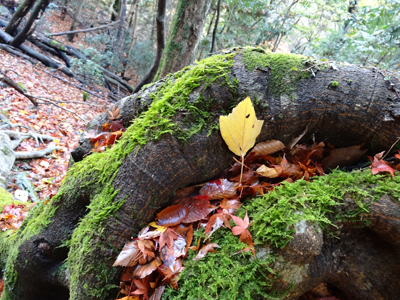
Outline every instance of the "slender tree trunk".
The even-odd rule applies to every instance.
[[[121,40],[122,38],[123,25],[126,13],[126,0],[122,0],[122,3],[119,17],[120,21],[117,32],[116,37],[116,43],[119,47],[119,50],[123,49],[123,40]]]
[[[81,13],[85,0],[79,0],[76,7],[72,22],[70,29],[70,31],[75,31],[79,20],[79,17]],[[72,33],[68,35],[68,40],[72,43],[75,36],[75,33]]]
[[[210,52],[210,54],[214,52],[216,37],[217,30],[219,21],[220,14],[221,0],[218,0],[217,11],[217,15],[214,27],[212,39],[212,44]]]
[[[137,1],[135,9],[135,17],[132,29],[131,35],[131,39],[130,44],[128,50],[128,61],[130,60],[131,54],[132,49],[135,44],[136,38],[136,31],[138,18],[139,6],[139,1]]]
[[[36,1],[37,0],[25,0],[18,8],[16,12],[13,15],[11,19],[8,24],[4,30],[8,34],[13,36],[16,32],[20,24],[23,19],[31,9]]]
[[[138,92],[144,85],[152,82],[156,74],[160,64],[161,59],[165,46],[165,18],[166,4],[166,0],[159,0],[158,3],[157,27],[157,52],[155,60],[152,66],[147,74],[143,78],[136,88],[135,87],[134,93]]]
[[[39,20],[42,16],[47,7],[50,2],[50,0],[40,0],[36,5],[29,18],[25,26],[19,34],[11,41],[11,45],[15,47],[19,47],[22,43],[24,43],[27,38],[32,34],[36,27],[36,25]]]
[[[196,51],[212,1],[210,0],[179,0],[172,25],[172,30],[167,42],[166,47],[155,80],[162,78],[167,74],[175,72],[183,68],[193,62],[195,58]]]
[[[213,22],[214,24],[214,19],[216,15],[217,10],[213,10],[212,16],[207,30],[206,37],[209,35]],[[205,48],[203,45],[201,48],[201,50],[198,56],[197,60],[200,61],[202,58],[203,53]]]

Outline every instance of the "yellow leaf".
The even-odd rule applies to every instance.
[[[254,146],[256,138],[260,134],[263,123],[261,120],[257,120],[254,108],[249,97],[239,103],[228,116],[220,116],[220,131],[223,138],[231,151],[237,155],[241,156],[242,160],[240,182],[242,178],[244,157],[248,150]]]
[[[257,120],[253,106],[249,97],[238,104],[232,111],[232,113],[227,116],[220,116],[220,130],[223,138],[231,151],[237,155],[244,157],[248,150],[254,146],[256,138],[260,133],[263,123],[261,120]]]
[[[151,222],[150,224],[149,222],[149,226],[156,228],[156,231],[163,232],[167,229],[167,227],[159,226],[155,223],[157,222]]]

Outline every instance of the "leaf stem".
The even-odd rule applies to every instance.
[[[244,155],[242,155],[241,167],[240,180],[239,182],[242,183],[243,168],[244,162]]]

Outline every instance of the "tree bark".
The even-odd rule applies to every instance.
[[[140,129],[134,124],[124,135],[122,140],[104,153],[85,156],[91,147],[89,139],[81,139],[81,145],[72,154],[76,163],[65,180],[57,196],[49,203],[38,208],[11,240],[3,238],[0,242],[2,255],[0,263],[6,262],[4,299],[23,299],[27,300],[46,299],[114,299],[117,293],[113,286],[119,282],[119,273],[111,266],[123,245],[138,233],[140,229],[154,219],[155,213],[166,206],[177,189],[214,179],[234,161],[231,153],[217,130],[200,129],[183,142],[178,138],[196,118],[186,109],[176,109],[171,120],[176,128],[141,144],[132,142],[140,136]],[[182,94],[189,89],[187,103],[209,113],[208,125],[218,124],[219,116],[231,110],[232,106],[249,95],[253,100],[258,118],[265,121],[258,141],[279,139],[286,144],[309,126],[303,141],[322,141],[331,143],[338,147],[363,144],[374,152],[389,149],[400,134],[400,100],[396,91],[400,89],[400,75],[395,73],[387,83],[379,70],[340,65],[334,68],[324,64],[318,71],[315,62],[308,68],[310,76],[297,82],[290,96],[284,93],[277,95],[271,92],[277,82],[271,74],[278,70],[280,64],[251,69],[246,59],[246,49],[210,58],[176,75],[155,83],[115,104],[120,108],[122,124],[127,127],[134,121],[149,117],[145,129],[158,125],[164,109],[180,103]],[[312,243],[310,236],[294,238],[292,243],[282,250],[286,261],[279,261],[283,276],[274,288],[278,291],[286,289],[294,279],[299,278],[285,299],[295,299],[317,283],[330,281],[346,293],[346,299],[396,299],[399,293],[398,276],[400,223],[400,211],[398,200],[383,197],[370,208],[371,229],[364,229],[351,222],[341,230],[341,241],[320,235],[324,242]],[[110,119],[107,111],[91,121],[87,128],[99,127]],[[268,55],[293,58],[290,54],[265,54],[254,48],[255,61],[261,61]],[[163,108],[159,101],[151,107],[152,100],[164,96],[169,99]],[[178,80],[190,72],[195,72],[196,77],[184,83]],[[355,282],[362,270],[367,285]],[[383,240],[391,245],[376,242],[372,235],[381,234]],[[350,199],[342,209],[351,211],[354,201]],[[361,255],[358,249],[372,249]],[[361,290],[365,285],[369,287],[368,294]],[[386,273],[378,271],[382,263]],[[338,81],[339,85],[331,86],[332,80]],[[383,277],[381,285],[375,284]],[[215,78],[210,83],[206,78]],[[230,62],[231,66],[221,65]]]
[[[160,64],[161,59],[165,46],[165,20],[166,0],[158,0],[158,12],[156,20],[157,20],[157,51],[154,63],[146,75],[142,79],[138,85],[135,88],[133,92],[134,93],[138,92],[144,85],[152,82],[156,74]]]
[[[15,38],[11,41],[11,45],[15,47],[19,47],[22,43],[24,43],[27,38],[32,34],[35,29],[37,21],[41,18],[48,5],[50,2],[50,0],[40,0],[35,7],[30,16],[27,22],[21,32],[19,32]]]
[[[70,31],[75,31],[77,26],[78,22],[85,0],[79,0],[75,9],[75,10],[72,22],[70,29]],[[73,42],[74,36],[75,38],[75,33],[70,33],[68,36],[68,38],[69,42]]]
[[[174,18],[171,25],[172,29],[168,39],[158,71],[155,79],[157,80],[163,78],[166,74],[176,72],[192,63],[194,61],[198,43],[199,43],[211,4],[212,0],[187,0],[189,1],[179,0]]]
[[[26,16],[33,6],[35,4],[36,0],[25,0],[18,8],[17,10],[13,15],[7,26],[4,31],[9,34],[13,36],[16,32],[20,24],[25,16]]]

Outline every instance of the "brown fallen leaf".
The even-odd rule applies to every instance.
[[[321,163],[325,170],[332,169],[338,167],[340,168],[351,165],[355,163],[366,153],[367,149],[364,150],[360,149],[356,146],[352,146],[350,147],[340,148],[331,150],[328,156],[323,159]]]
[[[200,250],[196,256],[196,257],[192,260],[197,261],[206,256],[208,252],[212,252],[214,253],[217,251],[213,249],[215,248],[214,247],[220,248],[220,246],[218,244],[214,243],[210,243],[210,244],[203,246]]]
[[[253,152],[258,156],[262,156],[272,154],[281,150],[285,148],[285,146],[281,141],[277,140],[271,140],[267,142],[262,142],[255,145],[251,152]]]

